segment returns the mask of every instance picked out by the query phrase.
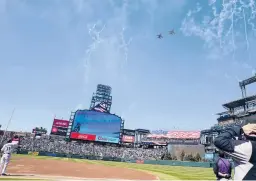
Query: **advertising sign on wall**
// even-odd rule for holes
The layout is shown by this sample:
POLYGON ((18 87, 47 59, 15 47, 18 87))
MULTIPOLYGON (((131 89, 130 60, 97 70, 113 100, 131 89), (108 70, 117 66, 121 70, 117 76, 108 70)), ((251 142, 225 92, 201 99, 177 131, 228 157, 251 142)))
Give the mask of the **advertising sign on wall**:
POLYGON ((73 132, 72 132, 70 136, 70 138, 74 139, 78 139, 91 141, 95 141, 96 139, 96 135, 88 134, 84 134, 73 132))
POLYGON ((123 142, 133 143, 135 141, 135 137, 133 136, 123 135, 122 139, 122 143, 123 142))
POLYGON ((53 124, 53 126, 58 127, 68 128, 69 123, 70 122, 66 120, 54 119, 53 124))
POLYGON ((116 138, 104 136, 96 136, 95 142, 96 141, 105 142, 114 143, 118 143, 119 142, 119 138, 116 138))
POLYGON ((136 163, 139 164, 144 164, 144 160, 136 160, 136 163))
POLYGON ((54 119, 51 131, 51 135, 53 135, 66 136, 69 124, 69 121, 65 120, 58 119, 54 119))
POLYGON ((66 136, 67 132, 67 128, 56 127, 52 127, 51 134, 63 136, 66 136))

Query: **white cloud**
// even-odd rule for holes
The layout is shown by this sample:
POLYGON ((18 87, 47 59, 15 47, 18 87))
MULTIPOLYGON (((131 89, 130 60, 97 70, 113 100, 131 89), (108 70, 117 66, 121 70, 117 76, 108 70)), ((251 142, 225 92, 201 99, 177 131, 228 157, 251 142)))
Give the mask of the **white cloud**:
MULTIPOLYGON (((128 63, 129 55, 129 46, 132 42, 132 37, 126 34, 130 27, 129 20, 131 14, 137 9, 142 10, 146 9, 146 13, 151 17, 144 16, 148 19, 142 22, 144 26, 152 26, 155 18, 155 11, 160 9, 162 14, 168 11, 175 11, 184 6, 186 0, 175 1, 164 0, 160 2, 157 0, 146 1, 146 0, 133 1, 125 0, 121 1, 109 0, 104 1, 98 0, 74 0, 70 1, 52 0, 49 5, 44 4, 43 8, 35 5, 36 3, 31 4, 27 1, 16 3, 10 3, 13 7, 16 6, 15 11, 22 13, 26 13, 32 16, 38 16, 44 19, 51 21, 52 23, 61 27, 60 29, 66 30, 74 19, 78 20, 76 26, 79 28, 89 27, 87 33, 85 30, 84 34, 89 34, 89 39, 87 39, 85 43, 87 47, 82 58, 85 69, 85 81, 88 83, 93 64, 103 62, 101 69, 110 69, 116 72, 119 68, 123 68, 128 63), (95 24, 98 27, 92 28, 95 24), (147 22, 149 18, 151 22, 147 22)), ((1 8, 6 6, 6 0, 1 0, 1 8)), ((138 32, 133 32, 133 36, 138 36, 138 32)))
POLYGON ((129 15, 128 11, 129 5, 128 1, 124 1, 120 4, 116 4, 118 1, 108 1, 109 4, 104 4, 105 7, 109 6, 113 8, 109 10, 111 12, 108 19, 104 17, 99 17, 92 25, 88 25, 88 33, 90 36, 92 42, 85 51, 84 61, 85 71, 85 78, 87 84, 92 71, 93 70, 99 70, 110 72, 107 77, 116 77, 120 69, 124 67, 128 60, 129 45, 132 41, 132 37, 125 37, 126 28, 129 28, 129 24, 127 22, 129 15), (101 66, 96 68, 96 65, 101 66), (94 69, 93 65, 95 65, 95 69, 94 69))
POLYGON ((246 71, 254 71, 253 64, 255 65, 252 61, 250 57, 253 52, 251 43, 255 41, 255 36, 252 34, 255 33, 256 17, 256 8, 254 0, 247 1, 241 0, 239 1, 235 0, 232 1, 223 1, 222 5, 220 1, 212 1, 206 6, 201 6, 197 3, 195 10, 190 10, 185 18, 182 23, 181 30, 185 36, 192 36, 197 37, 203 41, 205 49, 207 53, 206 58, 213 60, 220 60, 228 62, 237 62, 239 64, 239 68, 246 69, 246 71), (204 15, 205 12, 211 10, 211 14, 204 15), (243 60, 239 61, 236 60, 243 60))
MULTIPOLYGON (((196 10, 192 11, 192 10, 188 13, 182 24, 181 31, 187 36, 196 36, 200 38, 204 41, 206 45, 209 49, 213 48, 218 49, 225 55, 232 53, 236 50, 236 40, 239 39, 238 35, 241 34, 248 37, 248 32, 254 31, 252 21, 251 23, 252 18, 255 19, 253 12, 256 10, 254 6, 249 4, 244 5, 240 3, 244 1, 237 2, 239 1, 226 1, 223 5, 221 10, 217 8, 219 4, 215 2, 211 2, 210 6, 204 8, 212 9, 212 17, 207 16, 203 16, 201 21, 196 18, 197 14, 203 15, 202 12, 203 7, 197 4, 196 10), (252 12, 252 13, 244 17, 244 10, 248 12, 252 12), (245 30, 238 27, 239 25, 243 25, 243 28, 248 28, 246 33, 245 30), (249 25, 252 27, 249 30, 249 25), (216 13, 219 11, 221 13, 216 13), (244 18, 246 19, 244 23, 244 18)), ((248 43, 246 37, 242 40, 248 43)))
MULTIPOLYGON (((109 0, 111 1, 106 1, 102 4, 97 3, 97 6, 101 6, 100 10, 104 7, 111 7, 108 11, 112 13, 107 13, 108 19, 95 14, 99 18, 95 24, 101 24, 98 29, 96 28, 91 31, 98 38, 92 38, 92 42, 86 50, 84 59, 85 63, 85 78, 87 83, 92 71, 92 64, 96 62, 102 62, 101 65, 105 65, 105 67, 102 67, 112 72, 114 77, 118 74, 118 70, 123 67, 128 63, 129 55, 129 46, 132 42, 133 37, 125 36, 126 30, 130 28, 129 19, 134 10, 139 10, 137 8, 146 9, 146 13, 148 13, 150 17, 151 22, 145 21, 141 23, 147 27, 152 25, 154 21, 155 10, 161 8, 166 11, 173 10, 177 10, 185 5, 185 1, 183 0, 178 2, 176 1, 163 1, 159 2, 158 0, 144 1, 146 0, 134 1, 126 1, 128 0, 119 1, 109 0), (105 27, 102 31, 100 30, 104 23, 105 27), (171 8, 166 8, 168 6, 171 8)), ((80 10, 81 5, 81 1, 80 0, 78 6, 80 10)), ((90 6, 95 8, 96 3, 90 6)), ((134 33, 133 36, 137 36, 139 34, 134 33)), ((96 10, 95 13, 99 13, 96 10)))

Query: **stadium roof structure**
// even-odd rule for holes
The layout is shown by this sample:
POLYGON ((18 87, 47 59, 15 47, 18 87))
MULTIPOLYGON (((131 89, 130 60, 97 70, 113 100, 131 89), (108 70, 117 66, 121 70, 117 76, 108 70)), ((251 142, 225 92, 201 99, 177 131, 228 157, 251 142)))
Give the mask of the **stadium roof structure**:
POLYGON ((256 83, 256 72, 255 75, 249 78, 239 82, 239 85, 241 89, 243 98, 247 97, 246 92, 246 86, 252 84, 252 83, 256 83))
POLYGON ((123 131, 130 131, 134 132, 136 130, 130 129, 128 129, 124 128, 123 131))
POLYGON ((231 112, 227 111, 223 111, 225 112, 218 113, 215 115, 220 115, 220 116, 225 114, 229 114, 231 112))
POLYGON ((239 107, 246 106, 247 103, 252 101, 256 100, 256 95, 251 96, 247 97, 237 100, 224 104, 223 103, 223 107, 230 110, 230 109, 234 109, 239 107))
MULTIPOLYGON (((253 102, 255 103, 256 101, 256 95, 248 96, 246 94, 246 86, 251 84, 256 83, 256 73, 255 75, 249 78, 239 82, 239 85, 241 89, 242 93, 242 98, 238 100, 233 101, 225 104, 223 104, 223 107, 232 113, 234 113, 234 111, 243 108, 245 112, 246 111, 247 111, 250 106, 253 105, 253 108, 255 104, 250 104, 253 102)), ((224 113, 219 113, 222 114, 224 113)))
POLYGON ((150 134, 146 136, 149 138, 161 138, 178 139, 199 139, 200 137, 200 131, 168 131, 167 134, 150 134))
POLYGON ((135 129, 136 132, 144 134, 149 134, 150 132, 150 130, 144 129, 135 129))

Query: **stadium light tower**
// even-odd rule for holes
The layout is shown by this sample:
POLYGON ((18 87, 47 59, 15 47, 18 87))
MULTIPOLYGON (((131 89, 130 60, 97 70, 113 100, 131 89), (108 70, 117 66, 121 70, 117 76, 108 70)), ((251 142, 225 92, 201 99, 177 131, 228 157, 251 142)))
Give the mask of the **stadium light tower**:
POLYGON ((100 111, 105 112, 104 110, 106 110, 106 112, 110 112, 111 107, 112 103, 112 98, 111 93, 112 89, 111 87, 106 85, 98 84, 97 87, 96 93, 93 93, 92 99, 91 101, 90 110, 96 109, 100 111))
POLYGON ((241 89, 242 93, 242 97, 245 98, 247 97, 246 92, 246 86, 248 85, 256 82, 256 72, 254 76, 244 80, 240 82, 239 81, 239 85, 241 89))

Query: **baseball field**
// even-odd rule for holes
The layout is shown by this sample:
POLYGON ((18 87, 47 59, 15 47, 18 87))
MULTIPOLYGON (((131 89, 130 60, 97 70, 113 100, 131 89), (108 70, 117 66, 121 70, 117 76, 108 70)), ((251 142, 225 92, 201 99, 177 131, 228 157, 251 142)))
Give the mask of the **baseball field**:
POLYGON ((206 168, 187 167, 171 166, 155 165, 141 164, 118 162, 99 161, 79 159, 73 159, 53 157, 32 156, 24 155, 14 155, 9 165, 8 170, 9 176, 4 177, 0 177, 0 180, 26 180, 30 179, 35 180, 78 180, 82 179, 97 180, 104 180, 108 179, 115 180, 214 180, 215 178, 213 174, 212 169, 206 168))

